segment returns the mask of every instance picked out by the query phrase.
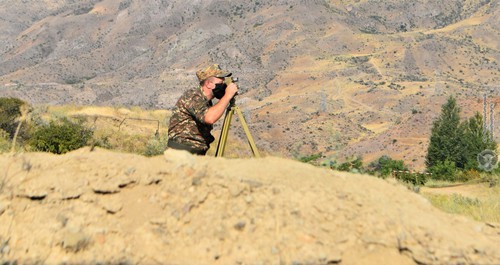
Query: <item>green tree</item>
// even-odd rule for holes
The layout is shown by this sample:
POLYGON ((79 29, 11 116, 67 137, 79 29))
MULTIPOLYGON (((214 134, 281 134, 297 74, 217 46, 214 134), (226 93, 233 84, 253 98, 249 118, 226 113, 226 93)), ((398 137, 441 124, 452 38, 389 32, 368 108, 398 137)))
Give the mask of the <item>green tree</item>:
POLYGON ((15 98, 0 98, 0 128, 9 134, 10 140, 14 137, 19 121, 18 119, 21 115, 21 110, 22 106, 27 104, 25 102, 19 99, 15 98))
POLYGON ((489 136, 489 132, 484 130, 483 123, 483 119, 482 115, 478 111, 474 116, 465 121, 461 125, 461 131, 463 132, 463 136, 461 137, 460 150, 460 155, 459 159, 456 163, 457 167, 467 170, 472 169, 479 170, 479 166, 477 160, 477 155, 483 151, 487 149, 492 150, 496 150, 496 144, 489 136))
POLYGON ((72 122, 67 119, 63 119, 58 122, 52 121, 47 125, 37 128, 29 142, 30 146, 39 151, 49 152, 58 154, 62 154, 82 147, 86 145, 93 135, 93 131, 87 128, 81 123, 76 123, 72 122))
MULTIPOLYGON (((460 125, 460 109, 456 102, 455 98, 451 96, 446 103, 442 106, 441 115, 433 124, 429 145, 426 158, 426 164, 428 168, 434 167, 437 163, 445 161, 452 161, 455 165, 456 162, 461 160, 460 148, 461 148, 462 129, 460 125)), ((459 165, 460 167, 464 165, 459 165)))

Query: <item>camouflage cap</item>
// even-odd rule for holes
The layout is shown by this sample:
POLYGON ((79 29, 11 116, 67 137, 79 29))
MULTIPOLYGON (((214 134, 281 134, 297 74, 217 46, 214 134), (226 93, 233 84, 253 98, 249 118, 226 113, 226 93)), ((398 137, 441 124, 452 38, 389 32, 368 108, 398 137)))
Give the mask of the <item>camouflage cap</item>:
POLYGON ((199 81, 202 81, 214 76, 214 77, 223 78, 231 76, 232 73, 222 70, 218 64, 213 64, 203 69, 196 72, 197 78, 198 76, 199 81))

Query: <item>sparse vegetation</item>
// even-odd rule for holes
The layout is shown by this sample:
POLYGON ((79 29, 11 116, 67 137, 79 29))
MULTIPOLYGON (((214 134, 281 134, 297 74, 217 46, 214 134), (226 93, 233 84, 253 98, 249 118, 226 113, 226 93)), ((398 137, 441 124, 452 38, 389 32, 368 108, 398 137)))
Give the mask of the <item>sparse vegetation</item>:
POLYGON ((120 2, 119 6, 119 10, 123 10, 128 8, 131 4, 132 0, 124 0, 120 2))
POLYGON ((398 180, 408 184, 412 186, 413 187, 418 187, 422 186, 426 183, 428 178, 426 173, 420 172, 415 172, 404 171, 400 172, 396 172, 395 177, 398 180))
POLYGON ((363 167, 363 163, 362 158, 358 156, 358 157, 347 159, 349 158, 346 158, 346 162, 344 162, 337 166, 332 169, 335 169, 340 171, 344 171, 356 173, 361 173, 365 172, 364 168, 363 167))
MULTIPOLYGON (((345 158, 346 162, 339 164, 334 160, 330 160, 320 164, 324 166, 341 171, 347 171, 355 173, 366 172, 372 175, 385 178, 395 172, 394 177, 399 181, 405 184, 410 189, 414 191, 419 192, 431 202, 436 207, 446 212, 463 215, 474 219, 478 221, 489 222, 500 222, 500 196, 499 173, 487 174, 485 173, 481 174, 477 171, 472 169, 464 171, 457 170, 453 163, 446 161, 433 168, 434 173, 442 177, 438 179, 434 178, 429 178, 429 174, 422 172, 410 172, 402 160, 395 160, 385 155, 370 163, 367 169, 363 168, 362 158, 358 157, 349 159, 345 158), (484 186, 483 193, 478 195, 482 198, 472 198, 457 194, 448 195, 429 193, 428 188, 440 188, 459 185, 463 185, 468 183, 478 185, 480 182, 484 186), (420 192, 422 186, 427 188, 427 192, 420 192), (489 183, 489 187, 485 183, 489 183)), ((311 155, 300 158, 300 161, 315 164, 320 155, 311 155)))
MULTIPOLYGON (((169 119, 166 115, 167 111, 146 111, 136 107, 129 110, 125 109, 110 109, 103 108, 99 112, 103 114, 71 114, 81 112, 86 113, 85 108, 75 106, 65 105, 52 107, 40 106, 31 109, 28 119, 20 128, 25 131, 23 135, 23 140, 16 144, 20 149, 43 151, 58 153, 64 153, 86 145, 151 156, 160 154, 165 150, 167 139, 165 122, 169 119), (129 117, 124 119, 119 116, 132 114, 134 118, 129 117), (160 131, 160 123, 165 125, 160 131), (107 114, 111 111, 117 113, 107 114), (118 113, 123 110, 123 114, 118 113)), ((13 144, 6 130, 0 129, 3 137, 0 141, 0 152, 5 152, 13 144)), ((89 107, 90 112, 95 112, 94 107, 89 107)), ((13 112, 15 117, 19 117, 19 112, 13 112)), ((17 122, 17 119, 9 119, 13 122, 17 122)))
POLYGON ((82 122, 73 122, 67 119, 63 119, 59 121, 52 121, 47 125, 42 126, 36 129, 29 141, 29 144, 34 150, 61 154, 80 148, 86 145, 93 135, 93 131, 82 124, 82 122))
POLYGON ((371 174, 378 175, 382 177, 386 177, 390 175, 393 171, 406 171, 408 170, 407 166, 404 165, 404 161, 400 160, 394 160, 390 157, 386 155, 385 155, 374 161, 369 164, 369 171, 371 174))
POLYGON ((162 136, 156 136, 148 141, 144 151, 144 155, 147 156, 154 156, 163 154, 163 153, 167 147, 168 137, 166 134, 162 136))
POLYGON ((81 6, 81 7, 77 9, 72 13, 75 15, 80 15, 88 13, 93 9, 93 6, 81 6))
POLYGON ((457 194, 448 195, 442 194, 423 193, 423 196, 427 198, 434 206, 446 212, 450 213, 463 215, 482 222, 493 222, 500 223, 500 187, 496 187, 492 188, 484 187, 482 194, 478 194, 479 198, 472 198, 457 194))
POLYGON ((306 163, 310 163, 314 161, 316 161, 323 156, 322 155, 321 153, 317 154, 313 154, 308 156, 301 157, 300 156, 299 161, 306 163))

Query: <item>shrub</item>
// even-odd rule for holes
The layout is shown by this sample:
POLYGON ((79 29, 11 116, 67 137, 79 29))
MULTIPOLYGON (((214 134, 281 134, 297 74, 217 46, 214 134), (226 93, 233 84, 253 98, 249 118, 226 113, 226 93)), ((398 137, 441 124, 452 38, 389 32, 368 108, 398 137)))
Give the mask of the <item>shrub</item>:
POLYGON ((299 161, 306 163, 309 163, 315 161, 323 156, 322 155, 321 153, 318 154, 313 154, 308 156, 304 156, 299 158, 299 161))
POLYGON ((458 181, 465 182, 473 180, 476 180, 481 178, 480 174, 477 170, 473 169, 469 169, 469 170, 462 171, 456 174, 455 179, 453 180, 458 181))
POLYGON ((404 160, 394 160, 390 157, 386 155, 383 155, 377 160, 369 164, 370 171, 379 172, 380 176, 385 177, 391 174, 391 172, 395 170, 398 171, 407 171, 408 169, 404 164, 404 160))
POLYGON ((415 185, 416 186, 422 186, 426 183, 427 179, 426 175, 423 173, 412 172, 406 171, 402 171, 404 172, 400 172, 395 175, 398 180, 415 185))
POLYGON ((447 180, 454 181, 455 179, 455 175, 457 171, 455 163, 449 160, 444 160, 446 161, 436 161, 435 165, 430 168, 429 169, 429 170, 432 174, 432 178, 440 180, 447 180))
POLYGON ((29 142, 29 144, 34 150, 62 154, 80 148, 86 145, 88 141, 92 138, 93 131, 87 128, 81 122, 75 123, 65 118, 57 122, 52 120, 48 125, 44 125, 37 128, 29 142))
POLYGON ((361 157, 357 157, 357 158, 349 160, 341 164, 337 167, 335 169, 340 171, 344 171, 356 173, 360 173, 364 172, 362 159, 361 157))
POLYGON ((147 143, 145 148, 144 155, 149 157, 163 154, 163 153, 167 147, 168 137, 168 135, 166 135, 162 137, 155 137, 152 139, 147 143))

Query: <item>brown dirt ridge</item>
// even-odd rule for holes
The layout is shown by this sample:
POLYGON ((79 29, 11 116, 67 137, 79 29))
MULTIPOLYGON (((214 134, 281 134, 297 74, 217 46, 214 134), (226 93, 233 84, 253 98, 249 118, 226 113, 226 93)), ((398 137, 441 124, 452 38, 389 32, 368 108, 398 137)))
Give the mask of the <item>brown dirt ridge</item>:
POLYGON ((369 176, 337 172, 307 164, 276 157, 235 159, 193 156, 183 151, 167 150, 164 155, 150 158, 100 149, 83 148, 63 155, 40 153, 6 154, 0 156, 0 264, 303 264, 500 264, 500 225, 473 221, 464 217, 447 214, 436 209, 427 200, 398 183, 369 176))

